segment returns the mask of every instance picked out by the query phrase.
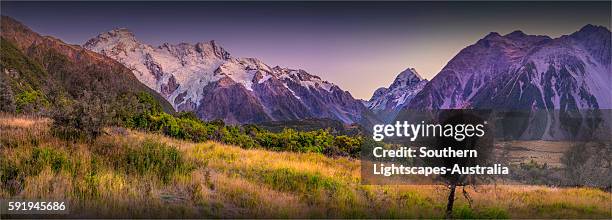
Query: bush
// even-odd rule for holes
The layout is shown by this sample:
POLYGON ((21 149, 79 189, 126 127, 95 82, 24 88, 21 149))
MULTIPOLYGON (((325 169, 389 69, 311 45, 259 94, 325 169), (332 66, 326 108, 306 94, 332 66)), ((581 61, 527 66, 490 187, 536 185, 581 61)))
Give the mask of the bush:
POLYGON ((13 92, 11 88, 8 83, 8 79, 3 76, 3 73, 0 73, 0 112, 15 112, 16 110, 16 106, 15 104, 13 92))
POLYGON ((42 92, 35 90, 31 91, 25 91, 20 93, 15 97, 15 101, 16 107, 17 112, 38 112, 49 106, 49 102, 45 97, 42 92))
POLYGON ((356 136, 336 136, 327 130, 299 131, 290 128, 286 128, 280 132, 274 133, 254 125, 227 125, 221 120, 217 120, 206 122, 199 120, 194 113, 179 113, 175 116, 162 111, 160 104, 149 93, 140 93, 135 96, 126 95, 118 97, 110 108, 98 98, 86 92, 80 99, 73 104, 69 103, 53 114, 52 133, 62 139, 71 141, 82 140, 91 141, 103 133, 102 127, 106 125, 115 125, 147 131, 159 132, 174 138, 196 142, 201 142, 210 140, 238 146, 245 148, 262 148, 277 151, 283 151, 320 153, 331 156, 358 156, 363 138, 356 136))
POLYGON ((612 145, 605 143, 593 143, 578 143, 572 146, 565 152, 561 159, 561 161, 565 167, 563 174, 566 178, 564 185, 575 186, 582 186, 597 187, 606 190, 612 190, 612 173, 610 170, 610 165, 612 149, 612 145))
POLYGON ((363 140, 360 136, 335 136, 326 130, 302 131, 287 128, 277 133, 270 132, 255 125, 227 125, 221 120, 216 120, 205 122, 198 119, 196 115, 190 112, 179 113, 175 116, 164 112, 151 96, 147 94, 140 94, 137 101, 141 107, 137 110, 121 110, 121 112, 134 112, 130 114, 120 114, 121 124, 126 127, 148 131, 159 132, 171 137, 197 142, 201 142, 210 140, 238 146, 245 148, 262 148, 277 151, 307 152, 322 153, 332 156, 357 156, 360 151, 360 146, 363 140))
POLYGON ((260 128, 255 125, 246 125, 242 126, 232 125, 226 125, 220 120, 205 122, 198 119, 191 113, 182 113, 177 116, 175 116, 162 112, 153 113, 149 112, 145 112, 126 119, 126 126, 142 130, 159 132, 174 138, 199 142, 210 140, 217 141, 227 144, 236 145, 245 148, 262 148, 277 151, 307 152, 322 153, 332 156, 358 156, 363 138, 341 135, 343 136, 335 136, 326 130, 304 131, 298 131, 287 128, 280 132, 274 133, 260 128))
POLYGON ((52 133, 57 137, 64 140, 74 141, 79 140, 85 140, 90 141, 102 134, 102 128, 105 122, 105 117, 104 112, 99 109, 100 107, 93 104, 90 105, 80 102, 75 105, 67 107, 63 110, 56 111, 52 116, 53 122, 51 129, 52 133))
POLYGON ((11 195, 15 195, 21 190, 23 183, 23 177, 21 172, 18 166, 14 162, 6 160, 0 158, 0 179, 2 188, 6 189, 11 195))

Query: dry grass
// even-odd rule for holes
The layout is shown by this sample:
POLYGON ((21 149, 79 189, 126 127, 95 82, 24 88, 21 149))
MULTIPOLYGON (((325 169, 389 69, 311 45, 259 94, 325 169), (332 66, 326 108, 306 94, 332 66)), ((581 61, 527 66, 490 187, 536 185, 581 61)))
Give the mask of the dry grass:
MULTIPOLYGON (((5 186, 0 189, 0 198, 46 198, 65 199, 73 205, 73 217, 183 217, 320 218, 324 217, 349 218, 443 218, 448 190, 443 186, 380 186, 360 184, 360 161, 343 158, 333 159, 317 154, 308 154, 245 149, 213 142, 197 143, 175 140, 161 135, 111 128, 92 144, 63 142, 48 134, 48 120, 37 118, 19 118, 0 116, 0 157, 3 171, 10 163, 17 167, 26 167, 28 158, 32 158, 33 149, 47 149, 72 164, 69 168, 54 169, 52 164, 48 164, 41 170, 30 175, 22 174, 18 192, 12 193, 5 186), (165 182, 153 173, 143 174, 124 172, 120 168, 130 164, 114 164, 100 155, 117 155, 128 149, 135 149, 152 141, 178 149, 186 162, 195 166, 189 173, 173 173, 169 182, 165 182), (92 161, 107 161, 99 164, 92 161)), ((479 186, 475 188, 466 188, 474 201, 471 208, 465 198, 459 195, 455 207, 455 217, 462 218, 612 218, 612 193, 590 188, 553 188, 541 186, 479 186)))
POLYGON ((553 167, 563 167, 561 160, 563 153, 567 151, 571 146, 576 144, 571 142, 557 141, 512 141, 504 143, 506 148, 512 149, 509 153, 508 157, 512 158, 511 162, 516 163, 528 163, 531 161, 537 162, 539 164, 546 164, 553 167))
POLYGON ((30 128, 34 126, 45 126, 49 121, 48 119, 44 118, 31 117, 29 118, 22 118, 10 117, 6 118, 6 116, 0 120, 0 126, 4 128, 30 128))

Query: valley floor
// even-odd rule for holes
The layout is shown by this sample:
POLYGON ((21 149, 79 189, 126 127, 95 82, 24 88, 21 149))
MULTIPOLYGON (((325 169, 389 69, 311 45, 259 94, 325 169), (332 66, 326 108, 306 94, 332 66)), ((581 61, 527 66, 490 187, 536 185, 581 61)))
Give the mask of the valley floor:
MULTIPOLYGON (((2 178, 0 198, 38 198, 66 200, 70 202, 72 217, 143 217, 166 218, 182 217, 265 218, 443 218, 448 192, 445 186, 380 186, 360 184, 360 161, 346 158, 331 158, 312 153, 275 152, 256 149, 244 149, 212 142, 197 143, 175 140, 161 135, 108 127, 105 134, 90 143, 81 142, 73 143, 60 140, 49 134, 49 119, 0 116, 0 166, 2 178)), ((472 205, 458 192, 453 217, 464 218, 612 218, 612 194, 598 189, 584 188, 553 188, 542 186, 497 186, 465 187, 473 201, 472 205)))

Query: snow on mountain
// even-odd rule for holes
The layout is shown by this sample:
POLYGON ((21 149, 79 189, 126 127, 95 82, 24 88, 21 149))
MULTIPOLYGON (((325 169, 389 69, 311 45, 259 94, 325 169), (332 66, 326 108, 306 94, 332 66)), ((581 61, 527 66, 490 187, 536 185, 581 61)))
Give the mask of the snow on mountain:
POLYGON ((369 101, 364 102, 364 104, 383 120, 388 121, 394 119, 398 112, 406 106, 410 101, 423 87, 428 81, 424 79, 418 74, 414 68, 408 68, 400 73, 395 79, 393 83, 387 88, 383 87, 376 90, 369 101))
POLYGON ((611 34, 605 27, 588 25, 574 33, 553 39, 546 36, 528 35, 518 31, 502 36, 496 33, 492 33, 458 53, 410 102, 406 108, 411 109, 492 109, 498 111, 521 111, 523 116, 513 119, 512 123, 520 131, 516 137, 531 139, 565 140, 569 138, 586 137, 588 141, 596 133, 604 133, 609 138, 610 118, 609 111, 612 107, 612 101, 611 34))
POLYGON ((117 29, 101 34, 85 43, 84 47, 112 58, 130 68, 139 80, 162 95, 179 111, 193 111, 204 120, 223 119, 229 123, 253 123, 272 120, 292 120, 310 118, 327 118, 336 119, 348 123, 367 121, 363 113, 368 110, 347 92, 342 90, 337 86, 305 71, 278 67, 271 67, 256 58, 234 58, 223 48, 214 41, 202 42, 194 44, 182 43, 174 45, 166 43, 156 47, 139 42, 133 33, 126 29, 117 29))
MULTIPOLYGON (((154 47, 138 42, 133 33, 126 29, 117 29, 101 34, 97 37, 88 41, 83 47, 110 57, 122 63, 133 71, 136 77, 147 86, 157 91, 169 100, 175 108, 184 103, 191 101, 197 103, 203 95, 197 90, 211 82, 219 80, 220 76, 212 73, 228 60, 230 55, 213 41, 201 43, 195 45, 183 44, 174 45, 164 44, 158 47, 154 47), (176 99, 179 94, 183 94, 180 103, 176 99)), ((224 69, 232 68, 225 65, 224 69)))
POLYGON ((554 39, 546 36, 527 35, 519 30, 503 36, 496 33, 491 33, 476 43, 464 49, 458 54, 410 101, 409 108, 422 109, 488 108, 495 109, 608 109, 612 108, 611 90, 610 39, 610 31, 603 27, 588 25, 577 32, 554 39))

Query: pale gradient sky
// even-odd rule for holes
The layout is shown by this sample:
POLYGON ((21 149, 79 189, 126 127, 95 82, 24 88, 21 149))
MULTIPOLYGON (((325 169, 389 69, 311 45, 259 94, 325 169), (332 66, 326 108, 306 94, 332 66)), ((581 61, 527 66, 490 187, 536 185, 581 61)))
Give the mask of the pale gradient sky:
POLYGON ((389 85, 397 74, 408 67, 413 67, 426 78, 431 79, 459 51, 491 32, 506 34, 516 30, 521 30, 526 33, 556 37, 576 31, 586 24, 602 25, 610 29, 611 2, 383 2, 186 2, 11 2, 1 1, 1 13, 15 18, 41 34, 55 36, 69 43, 81 44, 100 33, 119 27, 125 27, 135 32, 137 38, 148 44, 158 45, 164 42, 176 43, 215 40, 222 45, 235 57, 257 57, 272 66, 276 65, 293 68, 300 68, 336 84, 357 98, 369 99, 375 89, 389 85))

